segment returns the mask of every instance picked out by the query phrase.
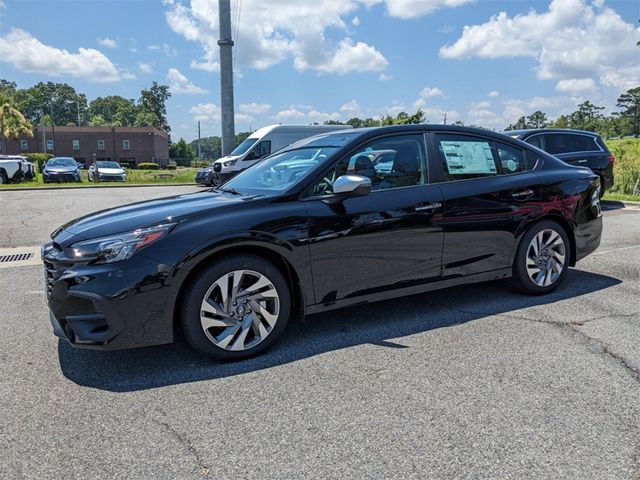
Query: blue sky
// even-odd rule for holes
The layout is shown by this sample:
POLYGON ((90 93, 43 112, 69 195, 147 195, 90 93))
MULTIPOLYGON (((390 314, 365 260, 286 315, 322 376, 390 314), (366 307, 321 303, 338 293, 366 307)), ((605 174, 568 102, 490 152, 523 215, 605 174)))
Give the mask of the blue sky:
MULTIPOLYGON (((640 49, 634 45, 639 39, 640 2, 636 0, 555 0, 551 1, 413 0, 232 0, 234 31, 238 31, 235 64, 236 131, 244 131, 273 123, 300 123, 397 113, 423 108, 430 123, 441 123, 445 111, 449 121, 460 120, 499 129, 540 108, 552 117, 573 111, 584 98, 612 109, 621 91, 640 85, 640 49)), ((173 138, 194 139, 197 119, 202 121, 202 135, 219 134, 219 89, 217 35, 217 0, 164 0, 58 1, 0 0, 0 76, 26 88, 39 81, 65 81, 90 98, 114 94, 136 99, 141 89, 156 81, 170 85, 173 95, 167 105, 173 138)))

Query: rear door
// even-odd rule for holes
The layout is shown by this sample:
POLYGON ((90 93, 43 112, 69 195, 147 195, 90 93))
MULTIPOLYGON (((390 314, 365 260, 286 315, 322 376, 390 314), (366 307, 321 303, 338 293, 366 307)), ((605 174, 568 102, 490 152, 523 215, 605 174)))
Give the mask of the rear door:
POLYGON ((515 248, 515 240, 520 227, 540 206, 541 191, 536 175, 531 172, 535 159, 527 157, 525 151, 507 142, 496 142, 491 138, 469 134, 447 133, 433 133, 431 140, 437 178, 443 194, 444 215, 443 220, 445 239, 443 251, 443 278, 487 272, 511 267, 512 255, 515 248))
MULTIPOLYGON (((606 168, 609 163, 609 153, 599 145, 595 136, 589 134, 564 132, 566 133, 548 133, 540 134, 543 144, 543 149, 548 152, 569 164, 577 166, 585 166, 595 170, 601 170, 606 168)), ((526 142, 531 143, 528 138, 526 142)))

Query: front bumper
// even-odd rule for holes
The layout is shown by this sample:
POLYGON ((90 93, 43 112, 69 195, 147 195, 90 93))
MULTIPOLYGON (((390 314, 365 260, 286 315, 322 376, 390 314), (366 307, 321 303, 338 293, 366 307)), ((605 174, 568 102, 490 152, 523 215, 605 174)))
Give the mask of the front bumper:
POLYGON ((47 173, 43 172, 43 178, 44 182, 81 182, 80 174, 66 173, 47 173))
POLYGON ((50 320, 55 334, 78 347, 114 350, 169 343, 173 341, 173 310, 176 294, 170 280, 172 268, 146 258, 139 254, 126 261, 107 265, 67 264, 57 263, 46 255, 53 249, 52 244, 47 244, 43 249, 47 300, 50 320))
POLYGON ((104 182, 115 181, 126 182, 126 175, 124 174, 101 174, 97 177, 99 182, 104 182))

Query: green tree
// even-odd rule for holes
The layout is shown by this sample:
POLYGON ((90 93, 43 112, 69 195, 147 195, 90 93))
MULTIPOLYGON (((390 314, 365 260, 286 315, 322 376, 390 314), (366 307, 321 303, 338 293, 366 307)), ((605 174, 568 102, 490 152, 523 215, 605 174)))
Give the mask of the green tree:
POLYGON ((39 123, 43 114, 48 114, 52 116, 56 125, 65 125, 71 123, 77 123, 80 116, 80 124, 85 125, 87 118, 87 100, 85 95, 77 93, 73 87, 65 83, 40 82, 29 89, 21 89, 16 91, 16 103, 27 119, 35 124, 39 123))
MULTIPOLYGON (((154 81, 152 86, 148 89, 143 89, 138 104, 139 109, 144 116, 145 120, 152 120, 151 125, 169 134, 171 130, 166 117, 166 102, 171 96, 168 86, 159 84, 154 81), (147 115, 152 113, 153 117, 147 115)), ((136 122, 139 120, 136 116, 136 122)))
POLYGON ((538 110, 526 118, 530 128, 544 128, 548 126, 549 122, 548 118, 544 112, 538 110))
POLYGON ((109 122, 101 115, 100 114, 96 114, 91 117, 88 123, 88 126, 93 127, 103 127, 110 126, 109 122))
POLYGON ((177 158, 193 160, 195 158, 195 154, 193 149, 191 145, 186 142, 182 137, 177 143, 171 143, 169 151, 169 158, 177 158))
MULTIPOLYGON (((32 128, 31 124, 20 111, 16 106, 13 98, 3 93, 0 96, 0 134, 3 138, 16 139, 24 136, 29 138, 33 137, 32 128)), ((3 150, 5 147, 5 142, 2 142, 3 150)))
POLYGON ((634 135, 640 135, 640 86, 638 86, 627 91, 627 92, 620 95, 617 100, 617 106, 621 108, 620 116, 628 121, 631 127, 630 133, 634 135))
POLYGON ((113 95, 114 96, 98 97, 89 104, 89 119, 98 115, 102 117, 108 125, 115 126, 133 126, 136 118, 137 108, 133 99, 127 99, 121 96, 113 95))
POLYGON ((578 110, 569 115, 570 128, 580 129, 581 130, 596 131, 600 125, 601 121, 604 117, 601 112, 606 107, 597 106, 593 104, 588 100, 578 105, 578 110))

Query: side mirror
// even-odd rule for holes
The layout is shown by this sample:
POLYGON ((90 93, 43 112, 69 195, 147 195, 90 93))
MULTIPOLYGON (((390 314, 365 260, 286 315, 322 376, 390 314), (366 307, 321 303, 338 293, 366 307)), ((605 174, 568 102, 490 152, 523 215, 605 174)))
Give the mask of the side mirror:
POLYGON ((359 175, 349 174, 338 177, 333 184, 333 192, 335 195, 352 197, 368 195, 371 191, 372 184, 370 178, 359 175))

